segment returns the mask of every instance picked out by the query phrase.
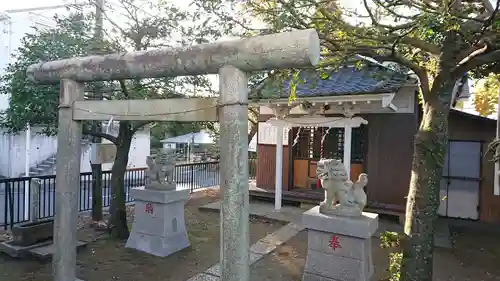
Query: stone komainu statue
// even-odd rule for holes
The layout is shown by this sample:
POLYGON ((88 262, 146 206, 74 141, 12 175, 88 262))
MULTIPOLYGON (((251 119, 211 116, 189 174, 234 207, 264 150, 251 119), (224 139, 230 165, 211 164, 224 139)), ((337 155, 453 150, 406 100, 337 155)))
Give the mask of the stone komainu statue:
POLYGON ((173 155, 171 153, 161 150, 157 157, 156 163, 160 168, 161 177, 162 175, 164 182, 164 183, 171 184, 169 183, 174 183, 174 179, 173 178, 175 167, 175 163, 173 155))
POLYGON ((317 164, 317 176, 325 190, 325 200, 320 205, 320 212, 327 214, 333 214, 351 216, 360 216, 366 204, 366 195, 363 189, 366 185, 368 180, 367 174, 360 174, 358 181, 355 183, 349 180, 345 167, 341 161, 334 159, 321 159, 317 164))
POLYGON ((173 184, 174 180, 173 178, 175 167, 175 162, 173 158, 172 154, 164 151, 160 151, 157 155, 155 160, 152 156, 147 156, 146 163, 148 167, 146 177, 147 175, 147 185, 158 184, 173 184))

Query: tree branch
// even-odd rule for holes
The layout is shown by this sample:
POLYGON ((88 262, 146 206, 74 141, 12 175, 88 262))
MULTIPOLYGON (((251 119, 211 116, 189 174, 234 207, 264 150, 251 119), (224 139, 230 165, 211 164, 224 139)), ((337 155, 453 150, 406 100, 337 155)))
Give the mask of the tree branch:
MULTIPOLYGON (((490 0, 481 0, 481 1, 483 4, 485 9, 488 13, 493 14, 495 10, 493 6, 490 2, 490 0)), ((498 0, 497 0, 497 2, 498 4, 498 0)))
POLYGON ((249 107, 249 109, 248 107, 249 111, 255 115, 259 115, 259 110, 256 108, 249 107))
POLYGON ((364 7, 368 14, 371 20, 373 25, 386 29, 388 29, 390 32, 398 30, 405 29, 413 27, 416 23, 412 22, 410 22, 395 26, 385 25, 381 23, 376 19, 369 6, 367 0, 363 0, 364 7))
POLYGON ((153 122, 151 121, 136 121, 132 124, 134 125, 132 130, 130 131, 133 133, 137 132, 139 130, 143 127, 153 122))
POLYGON ((83 134, 92 136, 96 137, 100 137, 105 139, 111 142, 116 145, 118 143, 118 139, 115 137, 109 134, 101 132, 92 131, 88 130, 85 130, 84 129, 83 134))
MULTIPOLYGON (((409 45, 411 47, 418 48, 433 55, 440 55, 440 47, 420 39, 408 35, 409 32, 405 32, 403 35, 399 34, 390 34, 385 36, 381 35, 375 36, 367 36, 359 34, 359 29, 356 27, 348 24, 334 17, 325 9, 323 7, 317 6, 317 8, 323 15, 327 19, 341 25, 342 29, 351 30, 349 34, 351 36, 366 40, 372 40, 387 44, 391 44, 388 42, 393 42, 398 41, 403 44, 409 45)), ((379 28, 382 28, 381 33, 390 33, 394 31, 408 29, 414 27, 417 23, 411 22, 396 26, 391 26, 382 24, 377 21, 366 3, 366 8, 374 25, 379 28)), ((336 47, 340 48, 338 43, 333 40, 327 40, 336 47)), ((365 4, 368 0, 364 0, 365 4)))
POLYGON ((128 99, 130 95, 128 90, 127 88, 124 80, 119 80, 120 87, 122 92, 124 95, 126 99, 128 99))
POLYGON ((399 18, 411 20, 415 19, 415 16, 409 16, 398 13, 392 9, 391 9, 390 5, 384 5, 381 0, 374 0, 372 1, 380 7, 382 7, 382 8, 393 16, 399 18))
POLYGON ((463 75, 467 72, 475 69, 483 65, 485 65, 500 61, 500 49, 496 49, 498 50, 493 50, 489 52, 484 53, 471 58, 463 63, 463 64, 458 65, 453 71, 453 76, 459 77, 463 75))
POLYGON ((428 76, 426 70, 409 60, 401 56, 394 52, 390 54, 385 55, 381 55, 376 53, 371 50, 366 50, 358 54, 365 56, 370 57, 381 62, 386 61, 392 61, 400 64, 408 68, 414 72, 418 77, 420 81, 420 87, 424 96, 427 96, 430 92, 430 85, 428 76))
POLYGON ((484 46, 473 51, 459 62, 458 64, 459 66, 464 64, 466 63, 475 57, 480 55, 486 52, 489 46, 485 45, 484 46))
POLYGON ((404 36, 401 38, 401 42, 412 46, 420 49, 424 51, 435 55, 439 55, 440 53, 440 48, 437 46, 416 38, 408 36, 404 36))

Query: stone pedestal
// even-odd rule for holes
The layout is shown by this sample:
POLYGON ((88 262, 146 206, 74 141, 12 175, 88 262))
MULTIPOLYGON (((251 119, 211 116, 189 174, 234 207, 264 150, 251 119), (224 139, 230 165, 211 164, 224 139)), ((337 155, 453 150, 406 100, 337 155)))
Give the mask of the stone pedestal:
POLYGON ((319 212, 319 205, 304 213, 302 219, 303 226, 308 230, 308 249, 306 262, 302 281, 369 281, 373 273, 373 268, 371 244, 371 238, 378 227, 378 214, 368 213, 363 212, 362 217, 350 217, 335 215, 326 215, 319 212))
POLYGON ((165 257, 190 246, 185 225, 184 212, 184 208, 185 204, 189 198, 189 190, 163 190, 143 188, 135 188, 131 190, 131 195, 135 200, 135 216, 132 228, 131 234, 126 244, 126 248, 133 248, 156 256, 165 257))

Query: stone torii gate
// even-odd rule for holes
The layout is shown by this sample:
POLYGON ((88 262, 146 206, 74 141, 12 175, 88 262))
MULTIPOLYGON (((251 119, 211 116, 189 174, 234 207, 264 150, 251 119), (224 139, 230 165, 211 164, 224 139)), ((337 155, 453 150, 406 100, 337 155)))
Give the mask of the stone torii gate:
POLYGON ((249 281, 248 181, 247 140, 248 72, 276 69, 305 67, 315 65, 320 59, 320 45, 318 35, 314 29, 309 29, 189 47, 162 49, 67 59, 31 65, 27 71, 28 78, 38 84, 61 84, 59 101, 58 142, 56 173, 55 250, 53 259, 54 281, 75 281, 77 219, 81 148, 82 120, 135 120, 180 121, 220 121, 221 134, 220 185, 223 195, 221 214, 221 281, 249 281), (103 101, 83 100, 84 93, 83 82, 130 79, 169 77, 203 74, 220 74, 220 98, 216 99, 118 100, 103 101))

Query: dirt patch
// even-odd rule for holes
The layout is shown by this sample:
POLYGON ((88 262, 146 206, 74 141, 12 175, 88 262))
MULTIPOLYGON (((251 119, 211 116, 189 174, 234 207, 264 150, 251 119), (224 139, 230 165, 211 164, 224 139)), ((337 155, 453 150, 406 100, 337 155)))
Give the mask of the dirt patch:
MULTIPOLYGON (((117 280, 126 281, 149 280, 153 281, 160 280, 184 281, 208 268, 219 261, 219 214, 212 212, 202 212, 198 211, 199 206, 219 200, 219 193, 215 190, 195 192, 186 205, 185 214, 191 247, 165 258, 158 258, 137 251, 124 248, 125 241, 113 241, 107 238, 95 239, 104 233, 85 228, 79 231, 79 238, 90 241, 95 240, 78 254, 77 261, 77 276, 86 281, 112 281, 117 280)), ((51 270, 51 264, 30 260, 16 260, 0 255, 0 280, 19 281, 52 281, 51 270)), ((250 228, 251 243, 254 243, 266 235, 275 231, 285 224, 263 219, 251 219, 250 228)))
POLYGON ((500 242, 498 239, 498 233, 481 230, 476 230, 454 227, 452 231, 454 243, 454 249, 439 249, 436 251, 434 264, 435 270, 435 280, 440 281, 454 280, 461 281, 487 281, 500 280, 500 268, 498 265, 498 260, 500 256, 500 242))
MULTIPOLYGON (((500 280, 500 268, 497 263, 500 256, 500 242, 498 238, 498 233, 481 232, 458 228, 455 232, 455 249, 449 249, 437 248, 434 257, 434 281, 489 281, 500 280)), ((269 281, 273 280, 288 281, 301 280, 307 252, 307 231, 302 231, 283 245, 279 247, 272 253, 251 266, 251 281, 269 281)), ((387 276, 388 258, 389 250, 380 248, 380 239, 373 237, 372 242, 372 249, 374 264, 374 274, 372 281, 384 280, 387 276)))
MULTIPOLYGON (((307 231, 304 230, 281 246, 277 248, 274 252, 260 260, 251 267, 251 281, 269 281, 273 280, 288 281, 292 281, 301 280, 304 268, 307 252, 307 231)), ((387 261, 388 251, 379 248, 379 238, 372 238, 373 257, 375 261, 380 261, 374 264, 375 274, 376 278, 380 278, 373 280, 378 280, 384 277, 387 266, 387 261)))

